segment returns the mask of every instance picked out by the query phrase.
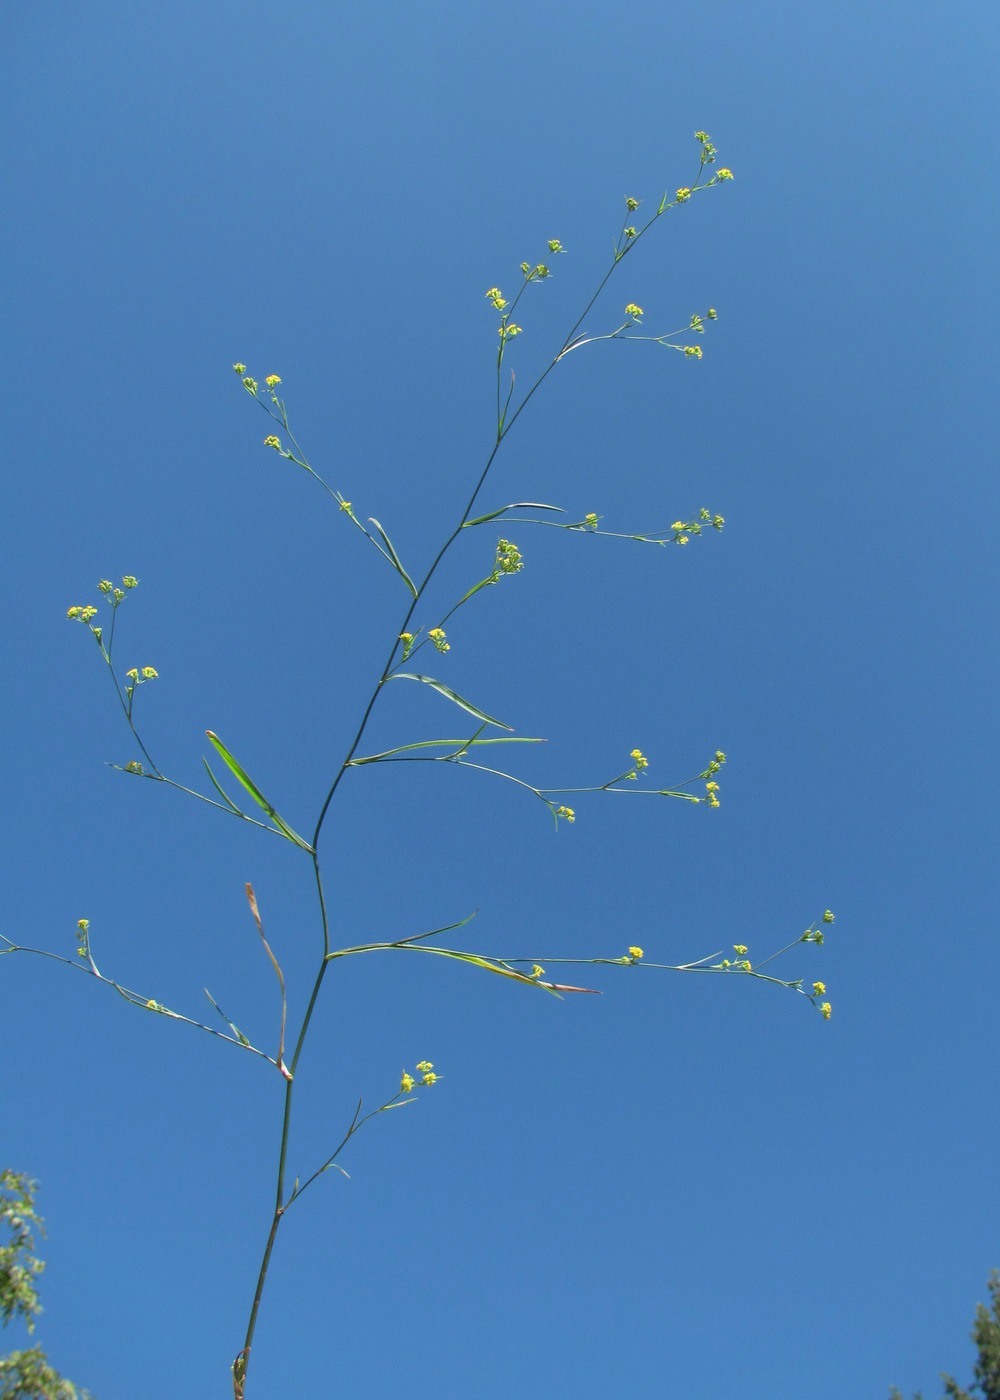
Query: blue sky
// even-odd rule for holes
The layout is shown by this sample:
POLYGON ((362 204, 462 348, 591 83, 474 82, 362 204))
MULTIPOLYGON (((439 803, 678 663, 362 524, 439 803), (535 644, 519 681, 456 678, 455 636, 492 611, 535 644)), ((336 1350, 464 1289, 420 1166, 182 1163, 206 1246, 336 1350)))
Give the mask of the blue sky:
MULTIPOLYGON (((306 1175, 341 1137, 359 1095, 372 1107, 424 1056, 444 1077, 411 1108, 372 1123, 286 1220, 271 1270, 247 1396, 339 1395, 356 1400, 879 1397, 969 1372, 971 1312, 1000 1256, 995 983, 996 408, 993 384, 997 11, 984 3, 796 5, 552 4, 87 4, 25 7, 7 27, 7 449, 3 933, 72 955, 76 919, 88 917, 101 967, 177 1010, 200 1015, 204 986, 260 1042, 274 1040, 277 997, 242 895, 251 880, 300 1017, 319 948, 309 864, 289 845, 104 765, 135 757, 94 644, 64 617, 104 576, 142 579, 120 618, 122 658, 160 671, 140 696, 143 733, 165 772, 198 786, 208 727, 220 734, 293 826, 310 829, 403 613, 406 591, 312 481, 260 445, 267 426, 229 367, 279 374, 296 433, 319 472, 386 530, 415 573, 431 561, 490 450, 496 327, 484 290, 513 287, 554 236, 569 250, 520 308, 511 359, 524 386, 542 369, 603 273, 628 194, 652 203, 695 177, 694 129, 708 129, 735 181, 673 212, 622 265, 585 325, 602 332, 635 300, 655 332, 716 306, 699 363, 645 344, 600 343, 567 357, 505 441, 483 507, 541 499, 628 533, 706 507, 725 515, 726 531, 668 551, 518 525, 525 568, 454 618, 439 678, 546 746, 516 755, 516 772, 543 786, 605 780, 638 744, 657 787, 688 777, 723 748, 722 807, 590 796, 557 834, 537 801, 483 776, 427 766, 355 769, 332 809, 320 846, 337 944, 403 936, 479 912, 465 946, 504 956, 616 956, 637 942, 651 961, 684 962, 742 942, 762 958, 832 907, 838 919, 824 948, 799 947, 778 968, 829 985, 829 1025, 802 999, 756 982, 608 968, 581 977, 605 994, 560 1001, 431 958, 371 957, 335 963, 297 1079, 292 1171, 306 1175)), ((269 1219, 282 1084, 262 1062, 122 1002, 57 965, 17 955, 0 963, 8 1052, 1 1157, 40 1178, 49 1232, 40 1337, 58 1366, 102 1400, 225 1396, 269 1219)), ((387 689, 369 731, 372 749, 465 730, 443 698, 413 685, 387 689)), ((423 622, 489 569, 495 537, 482 530, 448 557, 423 622)))

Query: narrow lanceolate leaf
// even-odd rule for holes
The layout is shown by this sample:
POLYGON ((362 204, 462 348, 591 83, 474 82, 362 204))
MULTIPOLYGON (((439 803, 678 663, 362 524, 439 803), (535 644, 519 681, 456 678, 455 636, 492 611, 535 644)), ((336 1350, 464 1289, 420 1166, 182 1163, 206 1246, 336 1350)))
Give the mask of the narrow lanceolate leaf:
POLYGON ((500 961, 461 951, 438 948, 431 946, 414 947, 413 951, 437 955, 456 960, 529 986, 536 986, 559 998, 561 993, 578 993, 601 994, 595 989, 591 989, 545 982, 522 973, 500 961))
POLYGON ((421 674, 413 673, 394 672, 388 679, 412 679, 426 684, 443 695, 464 710, 476 717, 503 729, 512 731, 512 727, 492 717, 460 696, 454 691, 439 681, 421 674))
POLYGON ((444 747, 466 749, 473 746, 516 743, 541 743, 547 741, 541 738, 516 736, 510 737, 455 739, 440 739, 416 742, 371 755, 349 760, 348 766, 360 766, 389 759, 396 755, 431 747, 444 747))
POLYGON ((311 853, 313 848, 281 819, 278 813, 222 742, 212 731, 206 731, 206 735, 226 765, 241 784, 268 815, 279 832, 296 845, 311 853))
POLYGON ((245 814, 232 801, 223 789, 215 777, 207 761, 203 757, 203 763, 211 782, 216 790, 234 814, 243 817, 245 814))
POLYGON ((370 522, 375 526, 387 550, 392 563, 410 590, 413 597, 417 598, 417 589, 403 566, 393 545, 380 523, 375 518, 369 518, 370 522))
POLYGON ((505 506, 497 510, 477 518, 465 522, 463 528, 470 527, 496 519, 507 511, 515 509, 536 509, 561 513, 565 513, 565 509, 548 504, 533 502, 517 502, 505 506))
POLYGON ((480 581, 469 589, 462 597, 455 606, 456 608, 461 606, 483 587, 488 586, 498 581, 498 575, 490 575, 480 581))
POLYGON ((246 1036, 227 1018, 219 1005, 211 995, 206 987, 203 991, 213 1007, 225 1023, 230 1028, 241 1045, 250 1049, 250 1042, 246 1036))

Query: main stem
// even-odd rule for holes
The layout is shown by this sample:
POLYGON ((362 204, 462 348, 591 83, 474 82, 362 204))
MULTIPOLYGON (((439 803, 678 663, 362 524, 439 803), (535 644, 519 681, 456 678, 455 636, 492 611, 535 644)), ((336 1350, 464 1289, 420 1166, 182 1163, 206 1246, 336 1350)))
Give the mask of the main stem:
POLYGON ((600 295, 618 264, 660 215, 655 215, 631 243, 617 253, 614 261, 563 342, 561 348, 529 390, 509 420, 498 423, 497 438, 459 521, 436 555, 418 588, 396 633, 384 668, 364 710, 358 729, 325 798, 312 837, 313 863, 324 936, 324 956, 315 980, 288 1070, 286 1085, 274 1211, 259 1272, 244 1345, 233 1364, 234 1400, 244 1400, 246 1378, 253 1339, 271 1256, 281 1221, 287 1207, 284 1198, 284 1179, 291 1120, 294 1075, 330 959, 329 924, 318 859, 318 841, 330 806, 341 781, 360 743, 381 690, 390 675, 399 644, 398 636, 406 631, 418 603, 446 554, 465 527, 503 441, 535 393, 569 349, 582 322, 600 295))

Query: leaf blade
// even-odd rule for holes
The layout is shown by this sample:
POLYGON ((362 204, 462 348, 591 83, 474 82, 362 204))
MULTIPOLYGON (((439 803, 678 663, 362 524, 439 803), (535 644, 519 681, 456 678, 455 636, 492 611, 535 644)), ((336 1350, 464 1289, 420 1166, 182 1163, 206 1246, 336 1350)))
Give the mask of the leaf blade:
POLYGON ((399 679, 412 679, 428 685, 467 712, 484 721, 506 730, 513 732, 513 727, 508 725, 489 715, 462 697, 449 687, 434 679, 419 673, 406 673, 396 671, 386 680, 399 679))
POLYGON ((401 561, 395 549, 380 522, 374 518, 369 517, 369 521, 374 525, 387 549, 392 563, 410 590, 414 600, 418 595, 417 588, 403 566, 401 561))
POLYGON ((564 508, 554 506, 546 503, 530 502, 515 502, 507 505, 497 510, 477 518, 464 522, 463 528, 475 526, 496 519, 508 511, 514 509, 538 509, 562 513, 566 513, 564 508))
POLYGON ((282 819, 273 806, 214 732, 207 729, 206 735, 226 765, 240 783, 269 816, 279 832, 294 844, 311 853, 314 849, 290 827, 282 819))

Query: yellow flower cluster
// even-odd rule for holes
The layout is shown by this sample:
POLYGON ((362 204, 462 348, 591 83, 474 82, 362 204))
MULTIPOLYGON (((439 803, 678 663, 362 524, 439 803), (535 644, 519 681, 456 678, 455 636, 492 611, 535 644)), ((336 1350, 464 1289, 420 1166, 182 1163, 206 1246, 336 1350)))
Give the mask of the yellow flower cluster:
MULTIPOLYGON (((420 1076, 419 1084, 428 1086, 433 1085, 440 1078, 433 1070, 433 1064, 427 1060, 419 1062, 416 1066, 416 1074, 420 1076)), ((401 1077, 400 1086, 400 1093, 410 1093, 418 1082, 414 1075, 404 1071, 401 1077)))
POLYGON ((438 651, 442 653, 447 653, 450 649, 450 645, 446 639, 446 633, 442 628, 438 627, 430 630, 428 636, 438 651))
POLYGON ((513 574, 520 571, 523 567, 522 557, 518 548, 515 544, 505 539, 500 539, 497 545, 493 579, 497 581, 501 574, 513 574))
POLYGON ((559 806, 556 810, 555 814, 557 818, 562 818, 569 823, 575 822, 575 813, 574 809, 564 806, 559 806))

